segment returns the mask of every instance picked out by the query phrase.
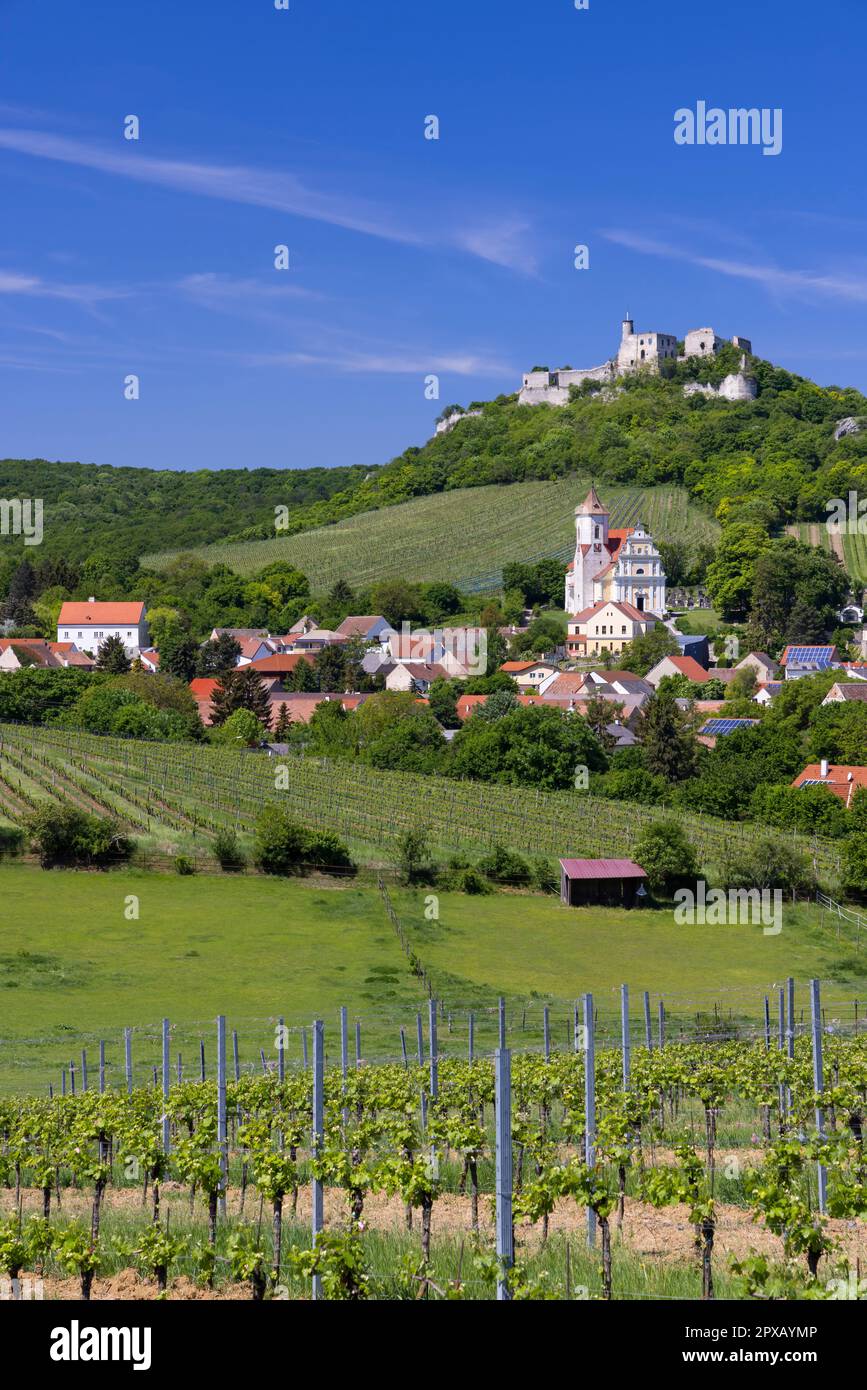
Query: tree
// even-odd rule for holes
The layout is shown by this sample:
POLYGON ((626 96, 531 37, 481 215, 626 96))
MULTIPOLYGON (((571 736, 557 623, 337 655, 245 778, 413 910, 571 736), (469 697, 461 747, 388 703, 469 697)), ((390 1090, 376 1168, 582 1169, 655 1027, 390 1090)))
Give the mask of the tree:
POLYGON ((779 837, 764 836, 727 853, 722 866, 723 887, 768 890, 785 890, 810 888, 815 886, 815 880, 805 855, 793 845, 779 837))
POLYGON ((680 654, 680 646, 669 630, 662 624, 657 624, 645 634, 638 636, 625 646, 621 654, 622 668, 640 676, 646 675, 664 656, 680 654))
POLYGON ((662 692, 650 697, 639 715, 638 736, 644 750, 647 768, 652 773, 664 776, 669 782, 676 783, 695 775, 698 764, 698 745, 673 695, 662 692))
POLYGON ((292 725, 292 721, 287 703, 280 703, 278 714, 274 730, 274 737, 276 741, 281 742, 285 741, 289 734, 292 725))
POLYGON ((304 692, 312 693, 319 690, 319 681, 317 673, 311 660, 304 656, 299 659, 290 673, 286 683, 287 689, 295 693, 304 692))
POLYGON ((97 669, 110 674, 122 674, 128 672, 131 664, 126 652, 124 644, 120 637, 111 635, 98 648, 96 665, 97 669))
POLYGON ((200 661, 200 649, 192 637, 180 629, 172 628, 167 633, 160 648, 160 671, 189 683, 194 677, 200 661))
POLYGON ((156 605, 148 610, 147 619, 149 634, 154 647, 162 653, 163 647, 167 637, 183 630, 183 620, 180 610, 175 607, 164 605, 156 605))
POLYGON ((256 715, 246 708, 238 708, 223 722, 211 731, 211 741, 218 746, 235 747, 256 747, 262 742, 264 730, 256 715))
POLYGON ((861 901, 867 898, 867 834, 861 833, 848 836, 842 847, 841 884, 845 892, 861 901))
POLYGON ((266 730, 270 725, 270 704, 265 686, 259 674, 248 665, 224 673, 214 691, 212 699, 212 724, 217 725, 221 724, 238 709, 249 710, 266 730))
POLYGON ((837 623, 837 612, 846 598, 849 582, 847 575, 831 554, 787 536, 772 542, 756 559, 751 594, 750 624, 763 634, 763 647, 780 641, 808 643, 820 641, 837 623))
POLYGON ((587 768, 589 772, 602 771, 607 767, 606 754, 584 718, 547 706, 518 707, 497 720, 485 720, 475 716, 466 722, 451 742, 444 770, 450 776, 471 778, 477 780, 564 790, 574 788, 577 768, 587 768))
POLYGON ((445 678, 439 677, 432 682, 428 692, 429 707, 431 712, 443 728, 450 729, 456 729, 460 727, 461 721, 457 713, 457 688, 455 682, 445 678))
POLYGON ((771 540, 763 526, 749 523, 737 523, 726 528, 718 545, 715 559, 708 567, 705 583, 714 607, 728 617, 743 615, 751 601, 758 557, 771 546, 771 540))
POLYGON ((623 713, 623 704, 595 695, 587 703, 584 717, 603 747, 610 750, 615 744, 615 737, 608 732, 608 726, 619 721, 623 713))
POLYGON ((314 673, 318 682, 318 689, 323 692, 344 692, 347 687, 347 667, 344 653, 339 645, 329 645, 322 648, 316 655, 314 663, 314 673))
POLYGON ((215 639, 210 640, 199 649, 196 673, 199 677, 219 676, 228 671, 234 669, 241 654, 241 647, 237 640, 229 633, 223 632, 215 639))
POLYGON ((671 896, 677 888, 695 882, 700 872, 695 851, 679 822, 673 819, 665 819, 644 827, 635 844, 634 859, 647 872, 649 886, 653 892, 671 896))
POLYGON ((398 863, 403 880, 408 885, 429 881, 431 870, 431 856, 429 848, 427 829, 421 825, 409 828, 398 840, 398 863))

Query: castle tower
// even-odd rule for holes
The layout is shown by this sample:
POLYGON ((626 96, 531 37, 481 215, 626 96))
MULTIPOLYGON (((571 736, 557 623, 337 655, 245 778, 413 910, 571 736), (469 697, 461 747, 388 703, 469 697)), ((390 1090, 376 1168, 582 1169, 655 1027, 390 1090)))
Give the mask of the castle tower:
POLYGON ((634 322, 628 315, 628 310, 627 315, 622 321, 621 342, 625 341, 629 337, 634 334, 634 322))

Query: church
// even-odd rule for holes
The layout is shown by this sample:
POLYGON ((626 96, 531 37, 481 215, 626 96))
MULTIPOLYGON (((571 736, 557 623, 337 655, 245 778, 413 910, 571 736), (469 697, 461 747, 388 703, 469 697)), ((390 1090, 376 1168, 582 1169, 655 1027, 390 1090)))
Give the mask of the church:
POLYGON ((564 608, 568 614, 575 615, 597 603, 607 601, 626 602, 639 612, 662 616, 666 608, 666 577, 658 550, 640 520, 635 527, 609 528, 610 513, 597 496, 594 486, 575 511, 576 543, 574 558, 566 571, 564 608))

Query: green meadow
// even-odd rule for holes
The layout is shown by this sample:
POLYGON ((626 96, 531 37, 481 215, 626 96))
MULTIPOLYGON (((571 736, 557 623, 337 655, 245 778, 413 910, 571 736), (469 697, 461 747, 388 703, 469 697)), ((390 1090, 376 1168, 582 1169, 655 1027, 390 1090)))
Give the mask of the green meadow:
MULTIPOLYGON (((59 1084, 60 1069, 86 1050, 92 1082, 101 1038, 106 1044, 109 1083, 123 1082, 123 1028, 132 1027, 135 1080, 145 1080, 160 1058, 160 1020, 172 1022, 172 1068, 180 1052, 184 1075, 198 1074, 200 1040, 204 1040, 208 1075, 214 1066, 214 1019, 222 1012, 238 1034, 241 1067, 254 1069, 275 1058, 274 1030, 280 1016, 289 1028, 288 1064, 302 1064, 304 1028, 317 1016, 325 1020, 330 1061, 339 1055, 337 1024, 341 1004, 348 1008, 353 1056, 355 1019, 361 1020, 362 1056, 369 1061, 401 1056, 400 1027, 405 1026, 409 1050, 415 1047, 416 1013, 427 1009, 427 995, 411 970, 374 887, 249 877, 160 875, 127 870, 101 874, 52 871, 11 864, 0 870, 0 1090, 22 1092, 59 1084)), ((595 996, 602 1034, 616 1031, 621 982, 630 986, 634 1027, 641 1031, 642 991, 665 999, 671 1031, 696 1025, 696 1015, 759 1021, 763 996, 792 974, 805 1004, 804 984, 814 975, 823 979, 826 1014, 851 1020, 854 1000, 867 998, 867 956, 853 932, 809 905, 785 908, 781 934, 767 937, 759 926, 677 926, 669 910, 565 909, 556 898, 510 893, 482 898, 391 889, 394 906, 444 1008, 439 1042, 446 1053, 465 1049, 467 1011, 476 1013, 479 1049, 494 1044, 497 997, 506 996, 515 1046, 539 1046, 543 1004, 550 1004, 554 1043, 563 1045, 575 997, 589 989, 595 996)))

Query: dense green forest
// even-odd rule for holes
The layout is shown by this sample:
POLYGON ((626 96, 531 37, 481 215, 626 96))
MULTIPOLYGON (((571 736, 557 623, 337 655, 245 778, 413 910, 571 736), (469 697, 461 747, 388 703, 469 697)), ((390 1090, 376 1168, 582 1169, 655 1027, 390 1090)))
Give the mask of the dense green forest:
MULTIPOLYGON (((42 498, 44 540, 38 552, 80 563, 98 552, 129 561, 156 547, 181 548, 221 539, 251 525, 273 525, 276 506, 302 511, 362 483, 369 470, 361 466, 291 470, 257 468, 209 471, 205 466, 192 472, 117 467, 82 463, 0 459, 0 498, 42 498)), ((22 555, 26 550, 19 538, 0 536, 0 558, 12 551, 22 555)))

